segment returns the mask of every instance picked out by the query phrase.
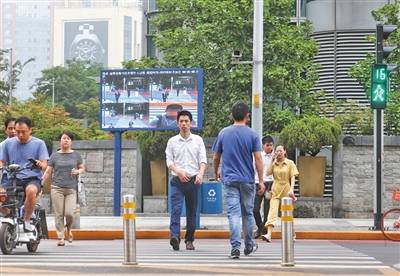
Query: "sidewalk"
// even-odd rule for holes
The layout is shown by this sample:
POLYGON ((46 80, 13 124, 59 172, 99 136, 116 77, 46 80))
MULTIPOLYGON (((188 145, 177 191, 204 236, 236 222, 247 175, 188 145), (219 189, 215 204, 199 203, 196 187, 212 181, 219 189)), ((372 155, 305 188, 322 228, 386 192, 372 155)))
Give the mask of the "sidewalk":
MULTIPOLYGON (((322 218, 296 218, 294 222, 294 226, 296 233, 297 239, 344 239, 357 240, 361 239, 374 240, 385 239, 380 231, 371 231, 367 229, 373 225, 373 219, 352 219, 322 218)), ((74 235, 76 239, 123 239, 123 222, 122 217, 106 216, 80 216, 79 229, 74 230, 74 235)), ((138 214, 136 221, 136 238, 169 238, 169 218, 167 214, 138 214)), ((201 215, 200 224, 200 229, 196 231, 197 238, 229 238, 229 227, 226 215, 201 215)), ((54 216, 48 216, 47 220, 50 238, 56 238, 54 228, 54 216)), ((273 238, 280 238, 280 224, 275 227, 273 238)), ((185 225, 185 218, 181 218, 182 229, 185 225)))

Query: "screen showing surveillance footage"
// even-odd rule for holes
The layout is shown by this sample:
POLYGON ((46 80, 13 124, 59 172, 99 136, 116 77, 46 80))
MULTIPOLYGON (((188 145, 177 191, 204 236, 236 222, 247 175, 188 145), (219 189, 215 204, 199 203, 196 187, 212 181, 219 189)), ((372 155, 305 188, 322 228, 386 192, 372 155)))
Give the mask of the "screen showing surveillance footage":
POLYGON ((162 69, 122 70, 105 70, 101 72, 100 80, 101 128, 104 130, 120 130, 149 129, 154 130, 177 129, 177 113, 182 110, 188 110, 193 114, 192 128, 202 128, 202 107, 203 73, 202 69, 198 68, 164 68, 162 69))

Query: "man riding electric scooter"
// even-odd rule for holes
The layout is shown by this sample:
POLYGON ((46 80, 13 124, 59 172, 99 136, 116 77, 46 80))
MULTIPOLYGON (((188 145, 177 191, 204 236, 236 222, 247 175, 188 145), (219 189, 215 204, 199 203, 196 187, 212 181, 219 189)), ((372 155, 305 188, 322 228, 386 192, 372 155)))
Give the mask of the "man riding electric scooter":
MULTIPOLYGON (((11 164, 18 164, 21 168, 25 168, 34 163, 33 169, 27 170, 20 170, 17 174, 16 178, 18 183, 23 186, 25 192, 24 213, 23 217, 24 223, 24 230, 28 232, 34 231, 34 227, 30 222, 35 207, 37 195, 41 192, 41 187, 42 171, 46 169, 49 156, 44 141, 32 136, 32 123, 30 119, 26 117, 18 117, 15 122, 15 126, 16 136, 5 141, 1 149, 0 156, 0 166, 5 167, 11 164)), ((3 187, 11 184, 7 182, 5 183, 1 183, 3 187)), ((7 215, 7 210, 0 210, 6 215, 7 215)))

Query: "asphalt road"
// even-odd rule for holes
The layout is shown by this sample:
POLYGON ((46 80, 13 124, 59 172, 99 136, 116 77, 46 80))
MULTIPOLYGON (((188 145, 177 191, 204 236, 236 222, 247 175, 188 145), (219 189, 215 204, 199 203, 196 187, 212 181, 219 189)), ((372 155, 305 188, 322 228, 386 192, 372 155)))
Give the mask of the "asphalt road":
POLYGON ((269 275, 385 275, 396 276, 400 275, 400 244, 386 241, 338 241, 316 240, 298 240, 295 244, 295 267, 281 267, 281 251, 280 240, 275 240, 271 243, 259 242, 259 249, 253 254, 249 256, 242 255, 238 261, 227 258, 230 250, 229 241, 225 239, 215 239, 211 240, 203 239, 195 241, 196 251, 186 251, 182 242, 180 251, 174 251, 170 248, 168 240, 163 240, 137 240, 137 259, 138 265, 124 265, 123 240, 101 241, 76 241, 63 247, 56 247, 56 240, 46 240, 41 243, 37 253, 28 253, 25 247, 20 247, 15 250, 12 255, 0 255, 0 275, 119 275, 269 275))

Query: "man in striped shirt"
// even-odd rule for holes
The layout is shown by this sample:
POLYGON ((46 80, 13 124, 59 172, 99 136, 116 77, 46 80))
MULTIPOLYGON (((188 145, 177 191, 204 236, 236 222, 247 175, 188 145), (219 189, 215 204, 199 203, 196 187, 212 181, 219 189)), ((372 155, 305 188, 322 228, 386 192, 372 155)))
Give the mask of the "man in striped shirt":
POLYGON ((187 251, 195 249, 193 245, 195 229, 197 200, 201 182, 202 183, 207 161, 205 145, 201 137, 190 132, 190 128, 192 123, 192 115, 188 110, 183 110, 178 113, 177 119, 177 123, 180 131, 179 134, 169 139, 166 149, 166 163, 172 174, 170 194, 171 198, 170 225, 170 244, 174 250, 179 250, 180 236, 180 217, 182 210, 183 200, 185 197, 186 209, 186 220, 187 218, 185 241, 187 251))

